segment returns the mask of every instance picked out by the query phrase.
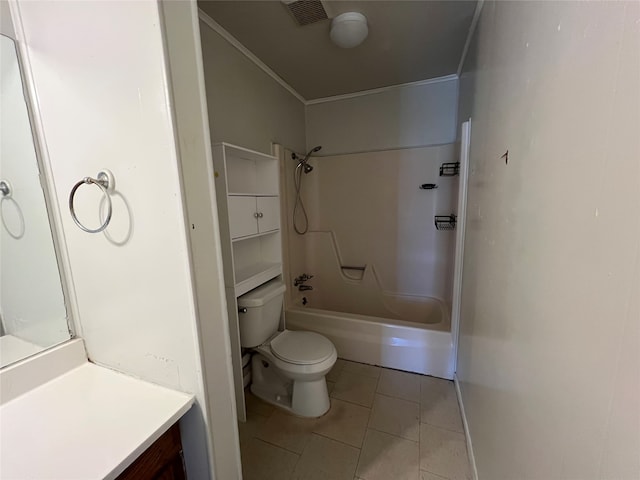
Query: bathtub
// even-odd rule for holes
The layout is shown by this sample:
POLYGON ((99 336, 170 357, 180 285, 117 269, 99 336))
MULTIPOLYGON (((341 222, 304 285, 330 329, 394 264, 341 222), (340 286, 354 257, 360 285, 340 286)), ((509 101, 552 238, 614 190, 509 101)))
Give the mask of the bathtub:
POLYGON ((441 300, 427 297, 412 298, 395 296, 385 298, 385 309, 376 311, 380 316, 335 311, 296 304, 286 309, 286 325, 288 329, 313 331, 324 335, 334 343, 340 358, 375 365, 449 379, 453 379, 453 343, 451 331, 449 308, 441 300))

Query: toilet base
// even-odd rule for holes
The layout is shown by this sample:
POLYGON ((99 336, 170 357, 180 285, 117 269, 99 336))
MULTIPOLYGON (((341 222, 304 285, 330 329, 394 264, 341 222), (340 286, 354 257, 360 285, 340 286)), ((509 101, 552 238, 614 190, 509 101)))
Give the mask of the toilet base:
POLYGON ((319 417, 325 414, 330 409, 330 402, 325 377, 318 380, 307 382, 295 381, 293 385, 292 406, 292 411, 299 416, 308 417, 319 417))
POLYGON ((255 353, 252 359, 252 377, 251 392, 256 396, 266 402, 281 408, 297 416, 315 418, 323 415, 330 409, 330 402, 325 377, 309 381, 292 380, 287 378, 265 357, 255 353))

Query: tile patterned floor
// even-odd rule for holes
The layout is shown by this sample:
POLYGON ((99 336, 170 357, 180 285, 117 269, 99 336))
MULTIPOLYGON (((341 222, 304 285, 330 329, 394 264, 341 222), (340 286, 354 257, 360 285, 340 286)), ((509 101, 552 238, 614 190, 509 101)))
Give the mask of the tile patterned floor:
POLYGON ((453 383, 445 380, 346 361, 339 359, 327 378, 332 405, 330 411, 320 419, 304 419, 290 415, 247 394, 247 422, 239 424, 244 480, 467 480, 471 478, 462 424, 453 383))

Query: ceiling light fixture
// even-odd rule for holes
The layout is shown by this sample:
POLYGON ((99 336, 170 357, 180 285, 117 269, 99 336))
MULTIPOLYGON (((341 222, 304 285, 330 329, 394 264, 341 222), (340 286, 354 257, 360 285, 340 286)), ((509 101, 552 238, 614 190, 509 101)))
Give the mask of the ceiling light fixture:
POLYGON ((367 38, 368 32, 367 18, 360 13, 354 12, 348 12, 337 16, 332 20, 330 34, 331 40, 338 46, 342 48, 352 48, 361 44, 367 38))

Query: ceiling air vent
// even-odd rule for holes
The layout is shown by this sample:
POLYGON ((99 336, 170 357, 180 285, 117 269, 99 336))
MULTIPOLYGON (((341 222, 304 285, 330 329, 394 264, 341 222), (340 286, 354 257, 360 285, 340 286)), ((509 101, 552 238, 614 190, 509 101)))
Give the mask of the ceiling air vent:
POLYGON ((322 1, 318 0, 282 0, 282 1, 294 17, 298 23, 298 24, 302 26, 310 24, 323 20, 328 19, 327 13, 322 1))

